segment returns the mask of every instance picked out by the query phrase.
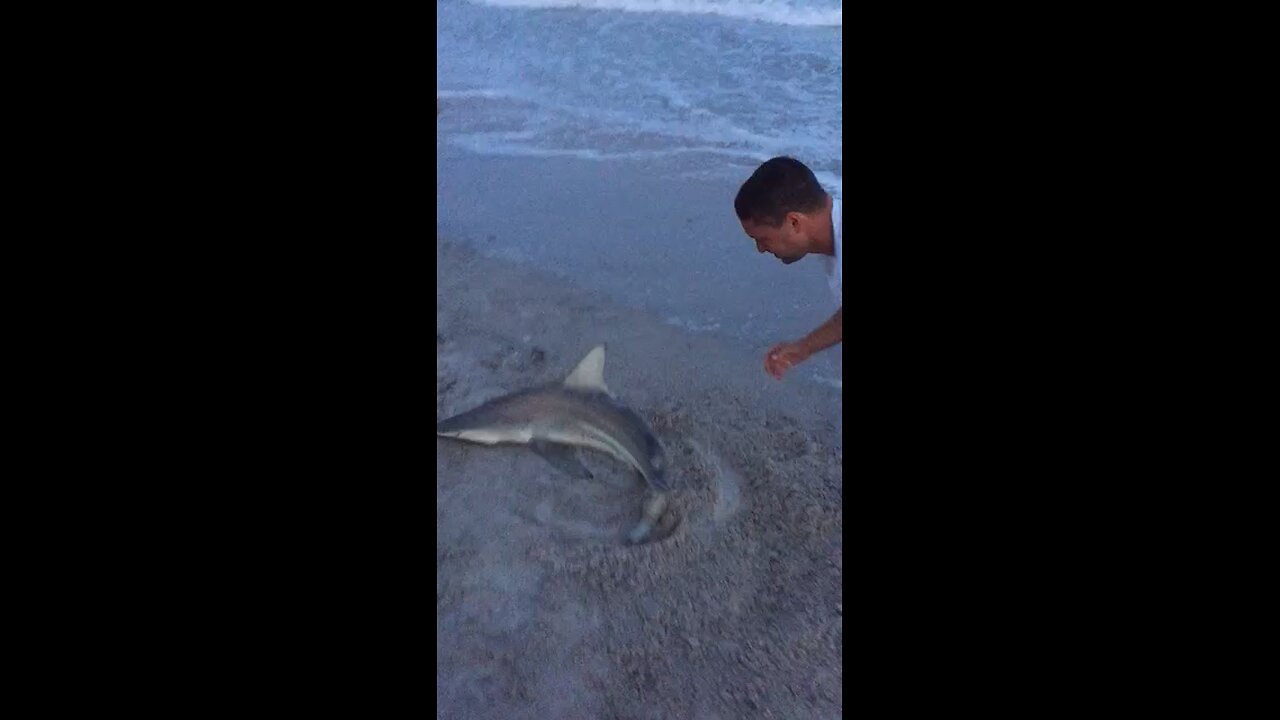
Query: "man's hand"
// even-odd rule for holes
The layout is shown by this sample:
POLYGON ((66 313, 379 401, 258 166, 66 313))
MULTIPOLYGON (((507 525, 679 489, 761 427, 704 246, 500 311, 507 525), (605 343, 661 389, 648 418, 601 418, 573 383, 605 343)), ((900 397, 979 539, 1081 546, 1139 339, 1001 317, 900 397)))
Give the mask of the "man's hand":
POLYGON ((800 341, 778 344, 771 348, 766 355, 764 364, 766 372, 778 379, 790 368, 806 360, 816 352, 820 352, 842 341, 842 308, 836 311, 829 319, 800 341))
POLYGON ((775 378, 780 380, 785 372, 792 367, 805 361, 811 354, 801 342, 791 343, 784 342, 773 346, 766 354, 764 363, 765 371, 775 378))

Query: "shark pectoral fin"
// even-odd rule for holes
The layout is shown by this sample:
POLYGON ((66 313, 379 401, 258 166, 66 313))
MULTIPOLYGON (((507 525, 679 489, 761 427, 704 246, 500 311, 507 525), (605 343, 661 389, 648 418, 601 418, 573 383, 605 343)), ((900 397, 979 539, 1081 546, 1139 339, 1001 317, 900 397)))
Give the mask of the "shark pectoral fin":
POLYGON ((528 445, 531 449, 558 469, 575 478, 591 479, 593 475, 580 461, 575 450, 568 446, 555 444, 544 441, 533 441, 528 445))

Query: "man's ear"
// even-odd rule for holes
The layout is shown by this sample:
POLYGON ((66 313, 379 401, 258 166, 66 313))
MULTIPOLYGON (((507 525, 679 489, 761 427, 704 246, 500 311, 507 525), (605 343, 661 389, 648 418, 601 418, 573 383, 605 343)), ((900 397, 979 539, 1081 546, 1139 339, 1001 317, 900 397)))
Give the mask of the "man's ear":
POLYGON ((804 220, 802 213, 792 211, 786 214, 784 222, 793 232, 798 232, 802 227, 804 220))

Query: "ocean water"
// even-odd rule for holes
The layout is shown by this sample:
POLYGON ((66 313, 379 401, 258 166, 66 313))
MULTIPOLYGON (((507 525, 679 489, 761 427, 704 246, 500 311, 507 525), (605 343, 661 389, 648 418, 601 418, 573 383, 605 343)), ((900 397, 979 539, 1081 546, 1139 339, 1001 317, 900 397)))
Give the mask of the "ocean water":
MULTIPOLYGON (((760 351, 777 341, 799 339, 835 311, 816 257, 785 269, 769 255, 759 255, 736 223, 731 201, 738 186, 762 160, 785 153, 804 161, 831 192, 842 197, 842 0, 437 0, 437 166, 443 169, 437 189, 439 231, 475 243, 481 251, 557 273, 578 285, 648 309, 689 332, 722 334, 744 340, 760 351), (663 183, 674 173, 688 178, 676 197, 663 183), (545 158, 559 158, 553 176, 544 172, 545 158), (623 166, 645 168, 638 176, 617 172, 623 166), (565 198, 590 198, 565 211, 565 198)), ((798 375, 841 391, 841 345, 808 361, 798 375)))
POLYGON ((831 191, 842 195, 842 0, 438 0, 437 5, 437 96, 443 108, 463 104, 466 113, 443 112, 438 121, 443 140, 479 153, 590 158, 669 158, 687 174, 741 180, 761 161, 783 153, 802 159, 831 191))

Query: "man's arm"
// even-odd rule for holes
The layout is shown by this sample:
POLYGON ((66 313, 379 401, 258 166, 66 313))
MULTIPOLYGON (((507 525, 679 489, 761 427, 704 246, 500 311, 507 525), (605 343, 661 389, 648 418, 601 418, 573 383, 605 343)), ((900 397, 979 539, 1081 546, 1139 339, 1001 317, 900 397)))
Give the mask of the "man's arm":
POLYGON ((838 343, 842 342, 842 306, 827 320, 798 343, 803 347, 810 356, 829 348, 838 343))
POLYGON ((782 343, 771 348, 765 356, 765 371, 779 380, 785 371, 807 359, 814 354, 842 342, 842 306, 826 321, 802 339, 793 343, 782 343))

